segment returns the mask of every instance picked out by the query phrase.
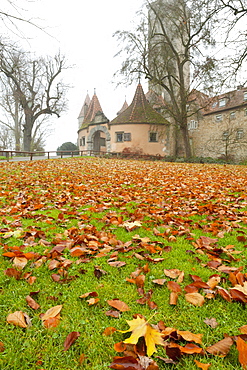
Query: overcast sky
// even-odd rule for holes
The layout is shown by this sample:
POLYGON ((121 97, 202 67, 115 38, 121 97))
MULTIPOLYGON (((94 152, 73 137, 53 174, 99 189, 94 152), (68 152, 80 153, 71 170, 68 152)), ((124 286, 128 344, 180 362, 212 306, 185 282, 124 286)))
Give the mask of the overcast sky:
POLYGON ((113 82, 113 75, 120 65, 120 60, 113 57, 118 50, 116 38, 111 37, 116 30, 127 30, 131 28, 131 23, 137 22, 136 13, 144 2, 143 0, 71 0, 67 1, 57 0, 27 0, 23 2, 19 0, 24 9, 29 11, 21 14, 38 18, 36 22, 43 27, 46 26, 46 31, 54 37, 51 37, 29 26, 22 26, 23 33, 30 38, 29 42, 21 40, 25 48, 30 48, 38 54, 53 55, 60 50, 67 58, 68 64, 72 66, 64 75, 65 80, 73 86, 68 95, 69 103, 68 111, 58 119, 54 116, 51 120, 54 128, 53 134, 47 139, 46 150, 54 150, 65 141, 76 142, 78 126, 77 119, 87 93, 92 97, 95 89, 103 110, 108 119, 113 119, 122 106, 126 97, 127 103, 131 103, 136 86, 124 87, 117 87, 113 82))

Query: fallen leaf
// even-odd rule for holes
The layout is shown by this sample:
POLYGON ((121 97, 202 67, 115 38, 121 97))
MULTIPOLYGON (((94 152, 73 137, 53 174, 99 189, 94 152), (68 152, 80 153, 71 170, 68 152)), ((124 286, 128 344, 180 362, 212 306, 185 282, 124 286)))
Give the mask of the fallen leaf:
POLYGON ((155 284, 161 285, 165 285, 163 284, 168 280, 164 279, 156 279, 151 281, 155 284))
POLYGON ((207 370, 211 365, 212 364, 208 364, 202 363, 196 360, 194 360, 194 361, 198 367, 202 369, 203 370, 207 370))
POLYGON ((0 353, 5 351, 4 343, 0 341, 0 353))
POLYGON ((195 292, 196 293, 187 293, 185 294, 185 298, 187 302, 191 303, 196 306, 201 306, 203 305, 205 300, 204 301, 204 297, 199 293, 195 292))
POLYGON ((243 326, 239 328, 240 332, 243 334, 247 334, 247 325, 243 325, 243 326))
POLYGON ((26 322, 24 313, 21 311, 15 311, 15 312, 8 315, 7 318, 7 322, 12 324, 16 326, 22 327, 23 328, 27 328, 28 326, 27 322, 26 322))
POLYGON ((212 319, 207 318, 204 320, 204 324, 205 323, 210 326, 210 327, 215 328, 219 325, 216 320, 215 318, 210 318, 212 319))
POLYGON ((213 345, 206 348, 206 351, 211 354, 214 355, 218 355, 224 357, 227 355, 233 343, 233 339, 231 337, 227 337, 222 340, 218 342, 213 345))
POLYGON ((89 305, 89 306, 97 304, 99 302, 99 298, 91 298, 88 300, 87 301, 89 305))
POLYGON ((143 318, 139 316, 137 316, 137 318, 130 321, 126 320, 128 324, 130 327, 128 330, 124 331, 119 331, 123 333, 130 332, 132 332, 131 336, 124 341, 124 343, 138 344, 137 343, 140 337, 144 337, 147 348, 147 354, 150 358, 155 351, 156 353, 156 349, 155 345, 164 345, 164 340, 163 342, 162 334, 154 328, 143 318))
POLYGON ((239 337, 238 337, 236 342, 237 346, 238 353, 238 358, 241 365, 244 369, 247 369, 247 344, 244 340, 239 337))
POLYGON ((114 357, 113 362, 108 366, 113 369, 130 370, 145 370, 140 364, 138 361, 138 360, 131 356, 127 356, 123 357, 114 357))
POLYGON ((30 307, 35 310, 39 309, 40 307, 40 306, 32 297, 28 295, 27 297, 26 295, 26 301, 29 306, 30 307))
POLYGON ((53 318, 57 316, 60 312, 62 308, 62 305, 59 305, 52 307, 46 311, 46 312, 41 318, 43 322, 51 318, 53 318))
POLYGON ((168 277, 172 278, 173 279, 177 278, 179 275, 180 277, 180 275, 182 271, 181 271, 177 269, 164 269, 164 274, 168 277))
POLYGON ((129 311, 130 309, 127 304, 123 302, 118 299, 114 299, 112 300, 108 300, 107 303, 111 306, 122 312, 129 311))
POLYGON ((74 331, 69 334, 68 335, 65 340, 64 345, 64 351, 67 351, 71 346, 78 338, 80 335, 80 333, 76 331, 74 331))
POLYGON ((114 333, 117 329, 113 327, 108 327, 104 330, 103 335, 108 336, 109 336, 114 333))
POLYGON ((190 342, 192 341, 196 343, 201 344, 202 342, 202 338, 203 334, 195 334, 188 331, 183 331, 177 330, 177 333, 182 336, 183 339, 190 342))
POLYGON ((15 257, 13 260, 13 266, 17 268, 18 269, 23 270, 26 265, 28 261, 27 258, 23 257, 15 257))

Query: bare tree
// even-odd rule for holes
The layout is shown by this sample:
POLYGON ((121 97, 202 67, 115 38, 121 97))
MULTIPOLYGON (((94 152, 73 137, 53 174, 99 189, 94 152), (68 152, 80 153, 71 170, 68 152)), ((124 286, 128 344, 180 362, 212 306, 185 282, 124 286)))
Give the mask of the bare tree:
POLYGON ((206 55, 206 47, 211 48, 214 44, 214 39, 211 30, 219 9, 214 1, 203 0, 191 1, 185 0, 165 1, 159 0, 152 2, 147 1, 148 17, 142 16, 142 20, 133 32, 125 31, 118 31, 114 33, 125 47, 121 47, 119 54, 124 54, 125 58, 119 71, 128 81, 132 81, 132 75, 143 75, 150 81, 150 86, 163 95, 166 101, 165 109, 173 124, 176 143, 175 156, 178 152, 178 141, 182 139, 185 157, 191 157, 191 151, 187 122, 189 117, 195 113, 188 109, 191 88, 201 88, 212 87, 214 81, 220 81, 214 77, 217 73, 217 60, 212 57, 210 51, 206 55), (205 81, 204 86, 201 81, 205 81))
POLYGON ((13 149, 14 142, 13 133, 10 129, 5 126, 4 126, 0 124, 0 149, 4 150, 7 149, 13 149))
POLYGON ((0 47, 0 72, 6 79, 6 83, 11 86, 13 93, 13 98, 17 104, 19 104, 22 110, 24 119, 22 124, 23 136, 23 149, 30 152, 32 141, 32 133, 36 123, 49 115, 55 115, 59 117, 61 112, 66 109, 66 100, 65 96, 68 88, 59 78, 61 73, 66 67, 65 58, 59 54, 53 58, 49 57, 45 58, 42 57, 35 59, 29 54, 17 49, 12 45, 7 45, 1 42, 0 47))

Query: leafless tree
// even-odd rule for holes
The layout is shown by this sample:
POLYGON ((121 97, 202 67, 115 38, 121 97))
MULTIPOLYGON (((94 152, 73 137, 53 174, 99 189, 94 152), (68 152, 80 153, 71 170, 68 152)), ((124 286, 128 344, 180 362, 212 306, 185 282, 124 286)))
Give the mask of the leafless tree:
POLYGON ((216 6, 216 1, 202 0, 192 1, 184 0, 166 1, 158 0, 153 2, 147 1, 148 16, 143 15, 138 26, 133 32, 125 31, 117 31, 115 35, 121 43, 119 55, 124 55, 124 60, 118 73, 124 76, 128 82, 132 82, 134 76, 144 75, 150 82, 150 86, 163 94, 166 101, 166 112, 171 118, 177 144, 175 150, 176 156, 178 147, 178 139, 182 138, 186 158, 191 156, 191 150, 188 132, 187 119, 195 112, 188 111, 188 107, 191 89, 200 87, 201 88, 212 87, 214 81, 220 81, 215 78, 217 71, 217 60, 213 58, 210 50, 206 50, 214 45, 214 40, 211 30, 219 10, 216 6), (202 81, 206 81, 203 87, 202 81))
POLYGON ((32 144, 32 136, 35 126, 38 122, 42 122, 42 118, 52 115, 60 116, 60 113, 66 109, 66 94, 68 86, 64 84, 60 78, 60 75, 66 67, 65 57, 58 54, 54 58, 48 57, 46 58, 42 57, 35 59, 30 55, 22 50, 18 50, 15 46, 1 42, 0 47, 0 73, 5 79, 5 84, 10 85, 13 93, 12 98, 15 104, 20 107, 23 115, 22 132, 23 130, 23 149, 30 152, 32 144))

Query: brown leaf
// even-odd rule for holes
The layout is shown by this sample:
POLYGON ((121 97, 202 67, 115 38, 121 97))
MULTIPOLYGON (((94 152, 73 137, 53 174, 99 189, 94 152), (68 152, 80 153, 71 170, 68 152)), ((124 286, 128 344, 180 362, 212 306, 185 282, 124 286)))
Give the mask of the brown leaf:
POLYGON ((169 304, 172 305, 177 305, 178 295, 178 293, 176 292, 172 292, 170 293, 169 304))
POLYGON ((173 292, 178 293, 180 293, 182 291, 180 286, 179 285, 179 284, 173 281, 168 281, 167 286, 167 288, 173 292))
POLYGON ((80 335, 80 333, 75 331, 74 331, 69 334, 68 335, 65 340, 64 345, 64 351, 67 351, 71 346, 77 339, 80 335))
POLYGON ((118 299, 114 299, 112 300, 108 300, 107 303, 111 306, 122 312, 129 311, 130 309, 127 304, 123 302, 118 299))
POLYGON ((126 265, 126 262, 122 261, 111 261, 113 262, 108 262, 109 265, 113 267, 118 267, 116 268, 122 267, 126 265))
POLYGON ((0 353, 5 351, 4 343, 0 341, 0 353))
POLYGON ((204 320, 204 324, 205 323, 210 326, 210 327, 215 328, 219 325, 216 320, 215 318, 210 318, 212 319, 207 318, 204 320))
POLYGON ((202 348, 198 346, 193 343, 187 343, 184 347, 180 346, 180 349, 182 353, 187 354, 201 354, 203 352, 203 348, 202 348))
POLYGON ((5 270, 4 273, 5 275, 9 277, 13 277, 17 280, 20 280, 21 276, 21 271, 19 271, 14 268, 9 268, 5 270))
POLYGON ((208 286, 209 284, 210 289, 214 289, 220 282, 221 278, 219 275, 215 274, 216 275, 211 276, 207 282, 208 286))
POLYGON ((109 311, 105 312, 105 315, 108 316, 116 318, 119 318, 120 316, 120 312, 118 311, 112 310, 107 310, 109 311))
POLYGON ((110 368, 114 369, 129 370, 127 369, 134 370, 145 370, 140 364, 138 361, 138 360, 131 356, 127 356, 123 357, 114 357, 113 361, 109 366, 110 368))
POLYGON ((21 311, 15 311, 15 312, 8 315, 7 318, 7 322, 12 324, 16 326, 22 327, 23 328, 27 328, 28 326, 27 322, 26 322, 24 313, 21 311))
POLYGON ((206 351, 211 354, 214 355, 218 355, 224 357, 227 355, 233 343, 233 339, 231 337, 227 337, 222 340, 218 342, 213 345, 206 348, 206 351))
POLYGON ((185 294, 185 298, 187 302, 191 303, 196 306, 202 306, 204 304, 204 300, 205 301, 203 296, 199 293, 195 292, 196 293, 189 293, 185 294))
POLYGON ((239 354, 238 357, 239 361, 241 365, 244 369, 247 369, 247 344, 244 340, 239 337, 238 336, 236 343, 237 341, 237 349, 239 354))
POLYGON ((224 299, 229 302, 233 301, 232 300, 230 293, 225 289, 221 287, 217 286, 217 291, 221 296, 224 299))
POLYGON ((29 306, 30 307, 35 310, 39 309, 40 307, 40 306, 32 297, 28 295, 27 297, 26 295, 26 301, 29 306))

